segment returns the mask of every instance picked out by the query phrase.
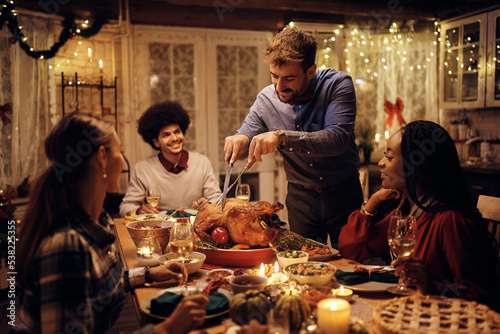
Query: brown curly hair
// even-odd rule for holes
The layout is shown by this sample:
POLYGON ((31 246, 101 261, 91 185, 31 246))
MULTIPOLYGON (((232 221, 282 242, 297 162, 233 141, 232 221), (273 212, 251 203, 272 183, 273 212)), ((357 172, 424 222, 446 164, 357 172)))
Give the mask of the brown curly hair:
POLYGON ((148 108, 138 120, 138 133, 142 136, 143 140, 156 150, 160 150, 160 148, 156 147, 153 140, 158 138, 160 130, 164 127, 173 124, 178 124, 184 135, 190 124, 190 117, 184 109, 178 102, 170 101, 166 101, 161 103, 155 104, 148 108))
POLYGON ((304 31, 299 30, 296 28, 287 28, 278 33, 268 45, 265 52, 264 58, 266 62, 272 65, 280 66, 290 62, 300 62, 305 73, 315 62, 316 53, 318 44, 312 35, 304 31))

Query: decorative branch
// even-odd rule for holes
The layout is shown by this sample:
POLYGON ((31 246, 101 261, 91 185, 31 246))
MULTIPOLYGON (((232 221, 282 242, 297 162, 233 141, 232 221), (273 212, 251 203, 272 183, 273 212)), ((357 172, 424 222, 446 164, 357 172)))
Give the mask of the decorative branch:
POLYGON ((107 23, 107 19, 102 16, 97 16, 89 28, 83 29, 78 28, 75 22, 76 18, 74 14, 70 13, 65 14, 62 23, 63 29, 59 35, 59 39, 49 50, 34 50, 27 42, 28 38, 23 34, 17 20, 17 13, 14 8, 13 1, 0 0, 0 6, 4 7, 0 10, 0 31, 6 22, 11 33, 13 42, 17 41, 24 52, 29 56, 36 59, 49 59, 54 57, 58 51, 70 38, 73 39, 77 36, 88 38, 97 34, 105 23, 107 23))

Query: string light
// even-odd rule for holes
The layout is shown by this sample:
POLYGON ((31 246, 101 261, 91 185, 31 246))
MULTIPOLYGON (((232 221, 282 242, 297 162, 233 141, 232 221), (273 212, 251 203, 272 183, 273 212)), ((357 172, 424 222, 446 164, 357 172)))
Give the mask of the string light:
MULTIPOLYGON (((36 59, 46 59, 53 58, 57 52, 69 39, 73 39, 77 35, 86 38, 88 38, 98 33, 107 20, 103 17, 97 17, 93 22, 91 26, 82 30, 76 27, 76 17, 72 14, 66 14, 62 23, 63 27, 57 42, 52 45, 48 50, 35 50, 27 44, 28 38, 22 33, 23 26, 19 24, 17 18, 18 14, 14 7, 14 1, 2 1, 3 4, 0 8, 0 31, 3 27, 6 24, 12 36, 11 43, 13 44, 17 42, 22 50, 29 56, 36 59)), ((84 23, 88 26, 89 20, 85 20, 84 23)))

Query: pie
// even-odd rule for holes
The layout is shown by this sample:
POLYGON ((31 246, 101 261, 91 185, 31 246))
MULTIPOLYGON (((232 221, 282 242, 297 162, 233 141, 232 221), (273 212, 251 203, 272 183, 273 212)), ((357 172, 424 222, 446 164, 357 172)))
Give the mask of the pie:
POLYGON ((395 298, 379 305, 375 309, 373 315, 373 320, 374 326, 378 333, 384 334, 389 333, 483 333, 500 333, 500 314, 495 312, 485 305, 472 301, 466 301, 462 299, 455 299, 437 296, 430 296, 414 295, 412 296, 395 298))

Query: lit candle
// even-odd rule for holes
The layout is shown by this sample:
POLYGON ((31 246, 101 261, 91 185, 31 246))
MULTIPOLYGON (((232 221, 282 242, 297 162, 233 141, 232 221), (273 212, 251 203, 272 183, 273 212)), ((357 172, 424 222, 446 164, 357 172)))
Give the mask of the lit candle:
POLYGON ((380 135, 381 134, 377 133, 375 135, 375 140, 376 144, 378 144, 380 140, 380 135))
POLYGON ((334 289, 333 292, 335 297, 346 300, 347 302, 351 301, 353 295, 353 291, 350 289, 344 288, 342 284, 339 289, 334 289))
POLYGON ((265 277, 265 268, 263 263, 261 263, 260 270, 260 276, 265 277))
POLYGON ((276 284, 281 282, 281 273, 279 273, 279 265, 277 261, 275 263, 275 268, 274 272, 270 278, 268 279, 268 283, 271 284, 276 284))
POLYGON ((159 256, 152 251, 150 247, 146 246, 145 247, 139 248, 138 247, 137 254, 137 258, 136 256, 139 265, 142 266, 156 266, 159 264, 158 260, 159 256))
POLYGON ((386 140, 388 140, 390 136, 389 133, 388 129, 387 131, 386 129, 384 133, 385 139, 386 140))
POLYGON ((92 49, 90 48, 88 48, 88 57, 89 59, 92 58, 92 49))
POLYGON ((103 60, 101 59, 99 59, 99 67, 102 71, 103 67, 103 60))
POLYGON ((351 309, 350 305, 347 301, 342 299, 328 298, 320 301, 317 306, 317 324, 323 334, 349 334, 349 329, 350 317, 351 309))

